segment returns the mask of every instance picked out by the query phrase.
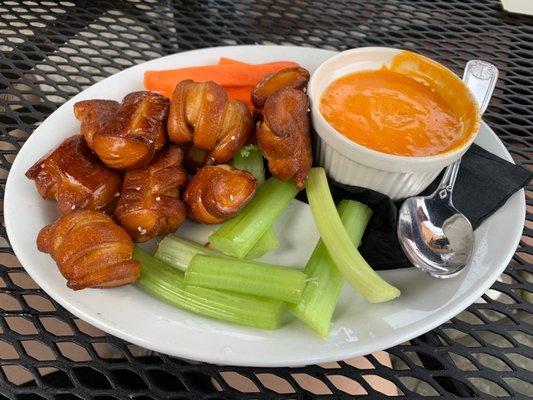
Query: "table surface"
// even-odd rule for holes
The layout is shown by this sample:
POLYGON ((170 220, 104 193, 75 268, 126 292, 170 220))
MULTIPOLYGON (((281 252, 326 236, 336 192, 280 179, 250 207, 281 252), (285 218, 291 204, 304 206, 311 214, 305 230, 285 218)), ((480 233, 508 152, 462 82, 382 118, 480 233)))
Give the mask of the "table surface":
MULTIPOLYGON (((0 6, 0 138, 2 196, 11 163, 33 129, 70 97, 109 75, 146 60, 189 49, 236 44, 288 44, 340 50, 369 45, 381 45, 411 49, 438 60, 460 74, 467 60, 480 57, 495 63, 502 73, 494 97, 484 118, 503 141, 517 162, 531 169, 533 141, 533 17, 504 13, 499 2, 478 0, 416 1, 393 0, 320 2, 298 0, 242 1, 82 1, 1 1, 0 6)), ((401 396, 415 399, 426 395, 449 399, 493 395, 517 398, 533 395, 533 343, 532 310, 533 282, 531 213, 532 195, 527 187, 528 214, 524 235, 508 268, 491 290, 464 312, 426 335, 388 350, 393 367, 383 365, 376 357, 302 368, 241 368, 192 363, 150 352, 103 333, 69 314, 43 292, 22 269, 10 247, 3 223, 0 228, 0 399, 155 398, 264 399, 352 398, 348 392, 368 393, 373 398, 384 398, 376 383, 391 381, 401 396)))

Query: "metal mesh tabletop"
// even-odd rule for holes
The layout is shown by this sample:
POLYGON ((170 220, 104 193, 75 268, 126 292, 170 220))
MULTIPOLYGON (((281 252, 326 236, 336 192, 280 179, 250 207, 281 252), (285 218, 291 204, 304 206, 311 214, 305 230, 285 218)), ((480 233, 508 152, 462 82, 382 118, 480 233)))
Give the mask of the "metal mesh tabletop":
MULTIPOLYGON (((531 169, 533 144, 533 18, 505 13, 498 1, 471 0, 411 1, 392 0, 323 2, 296 0, 246 1, 81 1, 0 1, 0 140, 2 197, 9 168, 24 141, 41 122, 70 97, 107 76, 148 59, 189 49, 232 44, 288 44, 340 50, 359 46, 378 45, 407 48, 425 54, 460 72, 466 61, 475 57, 490 60, 502 71, 494 97, 484 119, 501 138, 517 162, 531 169)), ((26 274, 10 248, 3 223, 0 231, 0 399, 21 399, 150 399, 168 398, 179 399, 263 399, 352 398, 351 393, 366 393, 373 398, 386 397, 378 390, 384 381, 392 382, 399 395, 414 399, 428 395, 448 399, 489 395, 521 398, 533 395, 533 328, 532 323, 533 269, 532 192, 527 188, 528 215, 521 243, 504 274, 482 298, 458 316, 428 334, 388 350, 393 367, 372 356, 361 359, 300 368, 241 368, 192 363, 149 352, 103 333, 68 313, 44 293, 26 274)))

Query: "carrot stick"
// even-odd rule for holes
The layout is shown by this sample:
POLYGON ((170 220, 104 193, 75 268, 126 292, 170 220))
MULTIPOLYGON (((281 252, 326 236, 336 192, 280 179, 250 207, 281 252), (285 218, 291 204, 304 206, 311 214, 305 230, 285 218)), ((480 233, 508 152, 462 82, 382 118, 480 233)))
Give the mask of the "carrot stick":
POLYGON ((168 98, 168 99, 172 99, 173 89, 167 88, 168 89, 160 90, 152 90, 154 91, 168 98))
POLYGON ((229 98, 239 100, 246 104, 249 108, 252 108, 252 105, 250 97, 251 97, 251 92, 253 88, 253 86, 244 86, 242 87, 231 87, 225 88, 226 91, 229 98))
POLYGON ((297 63, 289 61, 277 61, 265 63, 257 64, 252 64, 237 60, 225 57, 220 57, 218 64, 219 65, 274 65, 279 66, 280 69, 299 66, 297 63))
POLYGON ((253 86, 259 82, 264 76, 271 73, 290 66, 297 66, 296 63, 282 61, 273 63, 263 64, 212 65, 157 71, 146 71, 144 75, 144 85, 148 90, 161 91, 165 91, 172 90, 181 80, 191 79, 198 82, 213 81, 222 86, 226 87, 253 86))
POLYGON ((221 57, 219 60, 218 65, 248 65, 247 63, 233 59, 224 57, 221 57))

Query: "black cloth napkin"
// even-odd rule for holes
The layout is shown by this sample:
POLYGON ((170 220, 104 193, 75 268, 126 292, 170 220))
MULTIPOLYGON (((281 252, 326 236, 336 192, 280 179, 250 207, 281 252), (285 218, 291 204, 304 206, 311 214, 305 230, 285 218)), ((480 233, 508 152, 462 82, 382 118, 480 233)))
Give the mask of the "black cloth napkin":
MULTIPOLYGON (((487 218, 502 206, 512 194, 527 185, 533 176, 531 172, 520 166, 511 163, 485 150, 474 143, 463 157, 453 193, 453 203, 470 221, 475 229, 487 218)), ((411 267, 400 246, 396 234, 398 210, 403 201, 394 202, 386 195, 364 188, 346 185, 330 181, 330 187, 335 200, 348 199, 356 200, 369 206, 374 212, 368 225, 359 250, 369 264, 376 270, 384 270, 411 267)), ((440 176, 421 194, 430 194, 435 190, 441 178, 440 176)), ((305 201, 305 191, 301 191, 299 198, 305 201)))

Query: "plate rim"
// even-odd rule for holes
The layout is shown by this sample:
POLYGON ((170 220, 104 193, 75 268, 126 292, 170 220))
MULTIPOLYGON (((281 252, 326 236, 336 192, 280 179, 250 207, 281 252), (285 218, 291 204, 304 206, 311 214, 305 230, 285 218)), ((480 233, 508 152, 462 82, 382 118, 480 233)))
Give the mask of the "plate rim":
MULTIPOLYGON (((280 357, 277 361, 268 362, 247 359, 247 361, 222 357, 217 354, 207 354, 203 357, 199 357, 194 351, 190 351, 186 346, 178 346, 174 352, 157 343, 146 340, 142 337, 129 334, 126 330, 117 328, 106 320, 97 318, 48 287, 46 283, 42 285, 39 278, 25 268, 24 251, 11 241, 12 227, 16 222, 11 219, 10 213, 6 212, 4 216, 7 236, 11 247, 24 269, 43 291, 55 301, 74 315, 102 330, 129 342, 155 351, 186 359, 218 364, 240 366, 271 367, 299 366, 314 363, 322 363, 369 354, 367 350, 356 349, 352 352, 347 346, 335 352, 333 348, 328 357, 319 356, 314 358, 311 354, 290 362, 280 357)), ((435 317, 432 321, 393 340, 387 340, 385 344, 383 339, 376 340, 373 351, 383 350, 392 347, 430 331, 442 324, 465 309, 490 288, 505 269, 512 258, 523 235, 519 234, 515 240, 513 248, 508 251, 500 268, 495 268, 487 279, 473 291, 472 295, 464 298, 454 308, 448 308, 439 316, 435 317)), ((235 46, 218 46, 184 51, 160 57, 129 67, 99 81, 85 89, 68 100, 55 110, 47 119, 64 107, 67 107, 81 97, 84 92, 108 80, 135 68, 142 68, 143 65, 159 60, 169 59, 179 54, 188 54, 192 56, 197 52, 210 52, 208 51, 240 48, 244 50, 250 48, 259 49, 276 48, 297 51, 303 49, 335 54, 337 51, 312 47, 267 45, 237 45, 235 46)), ((17 166, 18 156, 25 146, 31 145, 34 133, 40 129, 46 118, 28 138, 18 152, 10 168, 6 182, 4 198, 4 210, 10 207, 13 188, 11 171, 17 166)), ((508 161, 514 162, 508 150, 493 130, 483 120, 482 124, 488 129, 489 134, 496 139, 497 144, 505 155, 508 161)), ((523 215, 521 230, 525 221, 525 212, 526 202, 524 188, 512 195, 520 197, 520 209, 515 212, 523 215)))

